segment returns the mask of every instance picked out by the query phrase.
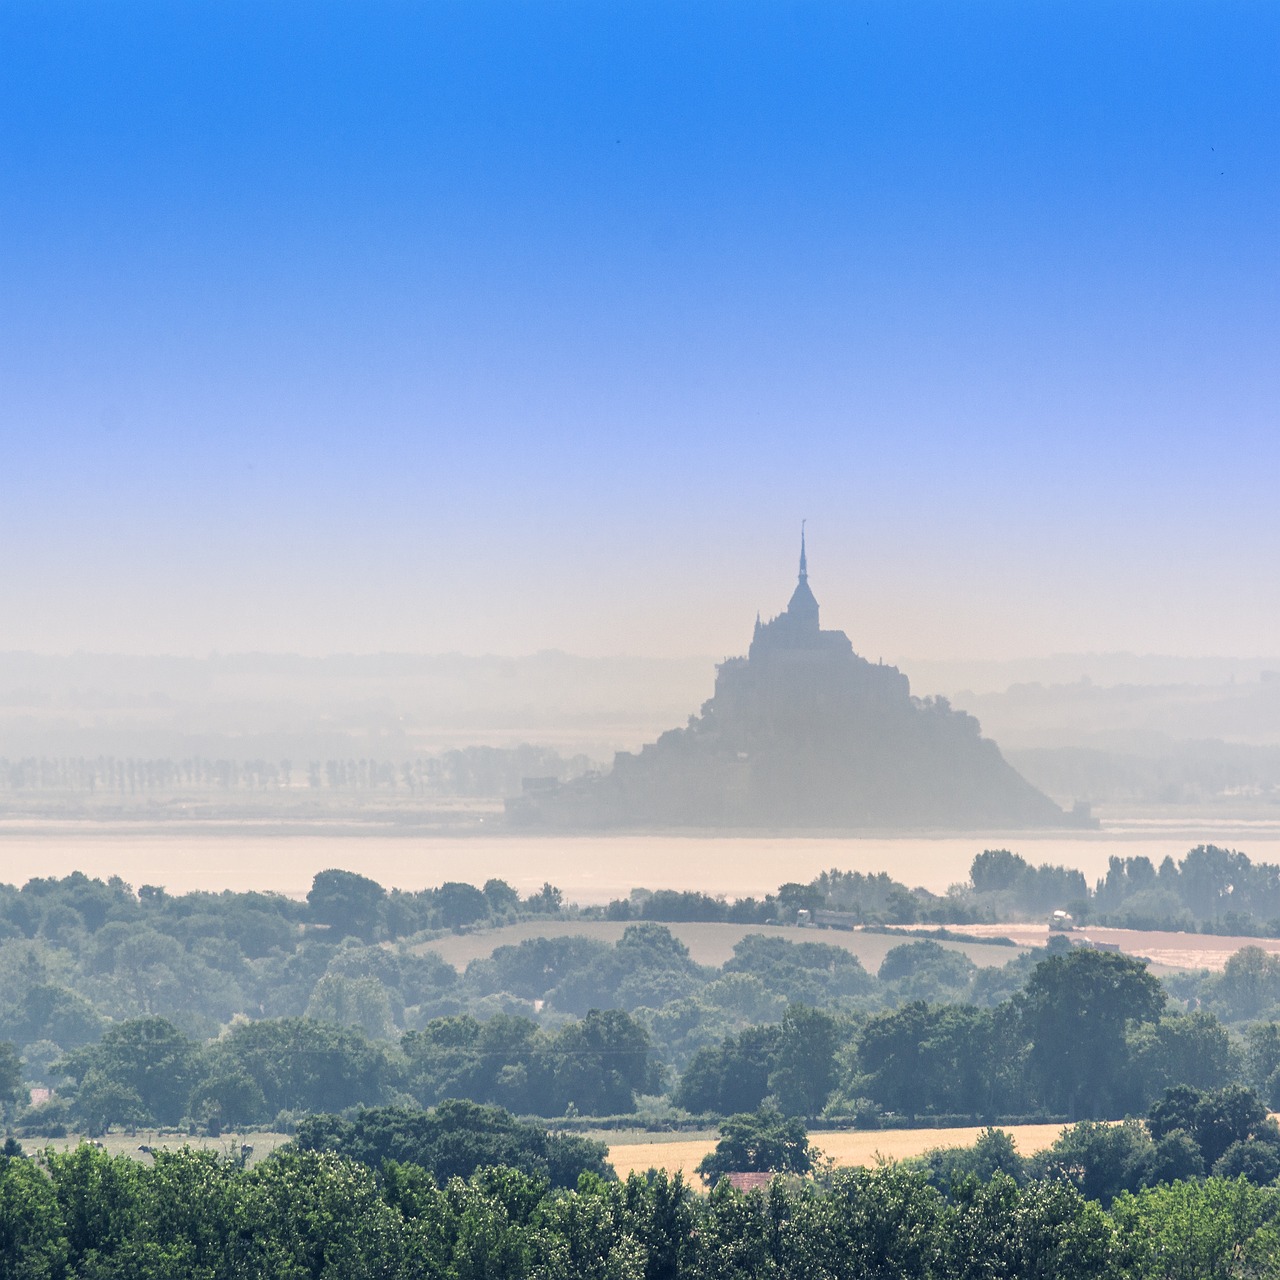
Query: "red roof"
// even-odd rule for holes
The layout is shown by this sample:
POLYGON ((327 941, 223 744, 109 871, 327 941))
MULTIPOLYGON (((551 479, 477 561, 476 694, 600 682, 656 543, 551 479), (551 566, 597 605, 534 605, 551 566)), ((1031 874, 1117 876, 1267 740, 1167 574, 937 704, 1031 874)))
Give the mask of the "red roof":
POLYGON ((744 1192, 760 1189, 764 1189, 768 1187, 774 1175, 769 1172, 729 1172, 723 1176, 738 1190, 744 1192))

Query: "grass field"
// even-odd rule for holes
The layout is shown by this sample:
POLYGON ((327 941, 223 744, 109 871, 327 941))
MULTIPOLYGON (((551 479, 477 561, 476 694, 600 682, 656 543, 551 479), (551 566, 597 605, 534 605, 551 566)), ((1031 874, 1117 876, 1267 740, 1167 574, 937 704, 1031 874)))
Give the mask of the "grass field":
MULTIPOLYGON (((879 1158, 904 1160, 938 1147, 972 1145, 982 1128, 937 1128, 811 1133, 811 1145, 840 1168, 875 1164, 879 1158)), ((656 1135, 638 1130, 634 1136, 600 1132, 592 1135, 610 1143, 609 1158, 621 1179, 631 1172, 657 1168, 673 1173, 679 1171, 695 1185, 702 1185, 694 1171, 699 1161, 715 1147, 715 1134, 692 1136, 685 1134, 656 1135)), ((1025 1156, 1050 1146, 1063 1130, 1059 1123, 1006 1127, 1021 1154, 1025 1156)))
MULTIPOLYGON (((693 959, 700 964, 719 966, 732 957, 734 944, 751 934, 780 937, 792 942, 817 942, 846 949, 857 956, 869 972, 875 973, 888 950, 911 939, 896 935, 794 927, 716 923, 668 923, 664 926, 687 946, 693 959)), ((616 944, 627 926, 625 922, 532 920, 495 929, 438 938, 414 948, 420 952, 432 950, 460 971, 474 959, 490 956, 496 948, 539 937, 585 936, 616 944)), ((944 947, 965 953, 979 967, 1000 967, 1025 950, 976 940, 972 942, 941 942, 944 947)))
MULTIPOLYGON (((110 1132, 97 1140, 106 1152, 112 1156, 123 1154, 145 1159, 146 1153, 139 1149, 144 1146, 154 1149, 176 1149, 186 1146, 213 1150, 226 1157, 236 1157, 244 1144, 254 1148, 247 1160, 250 1165, 256 1164, 290 1139, 289 1135, 277 1132, 259 1131, 223 1135, 217 1138, 139 1129, 136 1133, 110 1132)), ((87 1140, 83 1135, 74 1134, 58 1138, 34 1137, 20 1139, 24 1149, 29 1154, 51 1148, 57 1151, 66 1151, 87 1140)))

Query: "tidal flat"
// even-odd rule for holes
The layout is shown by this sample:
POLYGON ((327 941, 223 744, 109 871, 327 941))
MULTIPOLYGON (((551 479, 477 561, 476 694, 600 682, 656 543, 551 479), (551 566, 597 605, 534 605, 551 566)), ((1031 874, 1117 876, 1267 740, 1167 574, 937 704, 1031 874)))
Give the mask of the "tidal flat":
POLYGON ((1110 857, 1180 858, 1197 844, 1212 843, 1241 850, 1256 862, 1280 862, 1280 822, 1178 823, 1166 820, 1133 821, 1081 832, 983 832, 939 835, 575 834, 479 833, 440 835, 341 823, 187 824, 11 818, 0 822, 0 881, 21 884, 33 877, 62 876, 78 870, 92 877, 119 876, 132 885, 154 884, 174 892, 258 889, 303 897, 320 869, 341 868, 367 875, 385 886, 413 890, 459 880, 477 884, 498 877, 525 894, 549 882, 561 889, 567 901, 594 905, 627 895, 632 888, 695 890, 732 897, 765 895, 786 881, 808 881, 824 870, 885 872, 897 880, 938 893, 967 878, 972 858, 986 848, 1010 848, 1034 864, 1053 863, 1081 870, 1090 881, 1105 875, 1110 857))

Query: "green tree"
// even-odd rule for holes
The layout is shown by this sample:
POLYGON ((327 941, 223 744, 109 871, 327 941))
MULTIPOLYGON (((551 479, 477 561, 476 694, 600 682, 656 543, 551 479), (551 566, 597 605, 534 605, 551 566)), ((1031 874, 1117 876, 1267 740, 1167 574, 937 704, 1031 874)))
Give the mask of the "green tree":
POLYGON ((263 1093, 268 1116, 283 1110, 321 1112, 342 1110, 355 1105, 378 1105, 399 1081, 398 1068, 384 1045, 370 1043, 361 1033, 297 1017, 237 1024, 208 1049, 209 1075, 245 1073, 263 1093))
POLYGON ((725 1115, 756 1110, 768 1093, 770 1075, 776 1065, 781 1029, 777 1026, 746 1027, 735 1036, 726 1037, 719 1046, 709 1046, 699 1050, 690 1062, 674 1094, 676 1105, 695 1113, 707 1112, 725 1115))
POLYGON ((1223 1009, 1226 1017, 1232 1021, 1256 1018, 1273 1010, 1280 1004, 1280 960, 1257 946, 1245 946, 1229 957, 1222 973, 1217 979, 1214 992, 1215 1006, 1223 1009))
POLYGON ((1019 1193, 1014 1180, 998 1172, 988 1181, 970 1180, 953 1188, 955 1207, 942 1234, 949 1264, 945 1274, 963 1277, 1007 1277, 1022 1280, 1094 1280, 1111 1275, 1115 1233, 1100 1206, 1085 1199, 1074 1186, 1059 1180, 1031 1183, 1019 1193))
POLYGON ((485 882, 482 891, 487 901, 490 914, 499 917, 514 915, 519 909, 520 901, 518 892, 502 879, 491 878, 485 882))
POLYGON ((1120 1197, 1111 1211, 1117 1234, 1117 1269, 1121 1275, 1139 1280, 1237 1280, 1242 1277, 1275 1275, 1275 1261, 1280 1255, 1274 1192, 1260 1190, 1243 1180, 1229 1181, 1210 1177, 1206 1182, 1182 1181, 1120 1197))
POLYGON ((256 1166, 244 1176, 243 1191, 236 1219, 239 1274, 248 1276, 340 1278, 344 1280, 374 1280, 405 1275, 405 1228, 399 1213, 383 1198, 373 1169, 330 1153, 287 1149, 256 1166))
POLYGON ((830 1213, 820 1224, 829 1237, 826 1249, 834 1273, 865 1280, 898 1280, 902 1277, 931 1277, 945 1275, 949 1220, 942 1196, 921 1176, 900 1166, 887 1165, 874 1169, 858 1169, 838 1172, 833 1179, 830 1213))
POLYGON ((1021 881, 1030 873, 1031 867, 1024 858, 1005 849, 995 850, 986 850, 975 856, 971 865, 970 880, 976 893, 1007 892, 1016 889, 1021 881))
POLYGON ((102 1033, 104 1020, 87 998, 61 985, 40 981, 26 988, 10 1017, 8 1031, 19 1044, 28 1044, 40 1040, 49 1040, 69 1050, 96 1041, 102 1033))
POLYGON ((1130 1037, 1132 1077, 1136 1087, 1127 1102, 1136 1109, 1147 1106, 1167 1088, 1179 1084, 1211 1089, 1238 1073, 1237 1056, 1226 1030, 1212 1014, 1198 1011, 1187 1015, 1167 1016, 1138 1028, 1130 1037))
POLYGON ((953 948, 944 947, 931 938, 916 942, 901 944, 890 949, 881 963, 878 973, 881 982, 895 982, 900 996, 932 1000, 945 999, 952 992, 966 989, 977 968, 963 953, 953 948))
POLYGON ((1148 1128, 1153 1138, 1159 1139, 1176 1129, 1190 1134, 1198 1146, 1206 1169, 1211 1169, 1233 1144, 1255 1139, 1271 1143, 1280 1141, 1273 1123, 1269 1122, 1266 1109, 1253 1091, 1237 1084, 1217 1090, 1198 1090, 1186 1085, 1169 1089, 1151 1108, 1148 1114, 1148 1128))
POLYGON ((305 1016, 316 1021, 357 1028, 372 1039, 390 1039, 395 1031, 390 1001, 384 984, 371 974, 352 976, 329 972, 318 980, 307 1006, 305 1016))
POLYGON ((348 1119, 332 1115, 310 1116, 299 1124, 295 1141, 300 1149, 330 1151, 379 1167, 385 1159, 429 1169, 441 1184, 454 1177, 467 1177, 481 1167, 502 1165, 547 1179, 553 1186, 573 1186, 582 1172, 608 1175, 605 1145, 574 1135, 549 1133, 543 1126, 518 1120, 501 1109, 453 1099, 425 1112, 395 1107, 359 1109, 348 1119))
POLYGON ((1152 1186, 1182 1180, 1203 1177, 1206 1171, 1200 1148, 1192 1135, 1181 1129, 1174 1129, 1163 1134, 1147 1154, 1140 1159, 1137 1185, 1152 1186))
POLYGON ((111 1157, 91 1144, 83 1143, 65 1153, 50 1153, 46 1158, 48 1173, 58 1201, 59 1213, 66 1230, 68 1271, 71 1276, 123 1277, 142 1272, 140 1261, 146 1229, 146 1208, 142 1185, 148 1173, 135 1161, 125 1156, 111 1157))
POLYGON ((727 1117, 719 1126, 720 1138, 714 1150, 699 1163, 696 1170, 705 1181, 711 1184, 729 1172, 773 1172, 806 1173, 813 1167, 804 1121, 798 1117, 786 1118, 775 1108, 762 1108, 756 1112, 727 1117))
POLYGON ((490 913, 490 902, 482 891, 469 884, 457 882, 446 882, 435 891, 434 902, 442 925, 447 928, 455 928, 475 923, 487 918, 490 913))
POLYGON ((1029 1065, 1047 1103, 1056 1110, 1093 1116, 1117 1113, 1124 1088, 1124 1075, 1128 1054, 1125 1032, 1129 1024, 1155 1021, 1163 1009, 1165 994, 1144 963, 1123 955, 1080 948, 1041 961, 1033 971, 1020 998, 1023 1023, 1030 1044, 1029 1065))
POLYGON ((1011 1179, 1015 1185, 1023 1185, 1027 1179, 1025 1163, 1018 1153, 1010 1135, 1005 1131, 989 1127, 981 1133, 972 1146, 939 1148, 929 1151, 919 1161, 932 1185, 945 1193, 966 1179, 973 1178, 985 1183, 999 1174, 1011 1179))
POLYGON ((1280 1146, 1276 1142, 1255 1140, 1238 1140, 1232 1143, 1212 1167, 1213 1176, 1228 1179, 1243 1178, 1259 1186, 1270 1184, 1280 1175, 1280 1146))
POLYGON ((4 1116, 21 1101, 25 1099, 23 1064, 14 1045, 7 1042, 0 1042, 0 1116, 4 1116))
POLYGON ((1004 1004, 993 1011, 954 1005, 930 1006, 917 1001, 870 1019, 859 1032, 856 1058, 865 1077, 859 1084, 865 1095, 889 1109, 912 1116, 922 1113, 990 1115, 1020 1109, 1026 1102, 1022 1069, 1025 1059, 1025 1045, 1012 1007, 1004 1004))
POLYGON ((621 1010, 591 1010, 580 1022, 567 1024, 559 1030, 545 1052, 551 1063, 552 1105, 561 1115, 570 1103, 582 1114, 608 1115, 634 1111, 637 1093, 657 1092, 662 1078, 651 1057, 648 1033, 641 1024, 621 1010))
POLYGON ((1051 1147, 1032 1156, 1027 1165, 1034 1178, 1057 1178, 1070 1182, 1086 1197, 1106 1205, 1123 1192, 1135 1190, 1141 1186, 1153 1149, 1151 1138, 1141 1123, 1135 1120, 1127 1120, 1119 1125, 1085 1120, 1065 1129, 1051 1147))
POLYGON ((1280 1106, 1280 1024, 1269 1022, 1255 1024, 1247 1028, 1245 1038, 1245 1076, 1247 1081, 1273 1110, 1280 1106))
POLYGON ((759 978, 771 994, 785 998, 788 1002, 819 1006, 840 998, 866 995, 875 990, 876 983, 857 958, 845 948, 812 942, 794 942, 778 937, 749 935, 735 944, 733 957, 722 967, 725 974, 749 974, 759 978))
POLYGON ((59 1069, 77 1080, 76 1106, 96 1127, 112 1123, 139 1123, 149 1118, 162 1125, 176 1125, 184 1115, 186 1101, 201 1069, 202 1055, 200 1048, 163 1017, 133 1019, 107 1029, 98 1045, 86 1046, 68 1055, 59 1069))
POLYGON ((328 927, 337 938, 350 936, 369 942, 373 940, 379 924, 386 893, 382 886, 365 876, 337 869, 318 872, 306 897, 313 920, 328 927))
POLYGON ((188 1101, 188 1115, 214 1137, 226 1129, 244 1128, 271 1120, 263 1091, 256 1081, 240 1066, 217 1070, 197 1083, 188 1101))
POLYGON ((23 1280, 57 1280, 65 1274, 68 1245, 61 1207, 52 1182, 34 1163, 20 1156, 0 1156, 0 1275, 23 1280))
POLYGON ((835 1083, 836 1073, 835 1055, 841 1039, 836 1021, 829 1014, 798 1004, 791 1004, 784 1015, 776 1053, 775 1066, 768 1079, 769 1091, 777 1098, 779 1106, 790 1113, 813 1117, 820 1113, 835 1083))
POLYGON ((157 1120, 137 1092, 119 1079, 105 1074, 97 1069, 89 1069, 77 1089, 73 1109, 74 1115, 89 1136, 95 1138, 104 1134, 113 1124, 133 1128, 157 1120))

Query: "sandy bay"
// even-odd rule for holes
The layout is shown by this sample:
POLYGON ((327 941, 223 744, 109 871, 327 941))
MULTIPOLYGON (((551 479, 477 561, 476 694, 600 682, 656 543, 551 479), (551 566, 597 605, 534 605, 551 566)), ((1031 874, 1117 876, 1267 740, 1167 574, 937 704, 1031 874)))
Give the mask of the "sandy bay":
POLYGON ((1110 856, 1179 857, 1199 843, 1216 843, 1245 851, 1255 861, 1280 862, 1280 825, 1269 823, 1209 823, 1133 822, 1097 831, 1037 833, 1002 832, 904 836, 639 834, 583 835, 477 833, 465 835, 420 834, 353 824, 127 823, 10 819, 0 821, 0 881, 20 884, 35 876, 61 876, 77 870, 96 877, 120 876, 133 885, 158 884, 174 892, 234 888, 305 894, 315 872, 333 866, 360 872, 391 888, 416 889, 458 879, 476 883, 498 876, 525 892, 550 880, 572 901, 602 903, 635 887, 695 889, 732 896, 762 895, 786 881, 807 880, 825 869, 885 871, 898 880, 938 892, 965 878, 973 856, 984 848, 1011 847, 1034 863, 1049 862, 1078 868, 1091 880, 1105 873, 1110 856))

